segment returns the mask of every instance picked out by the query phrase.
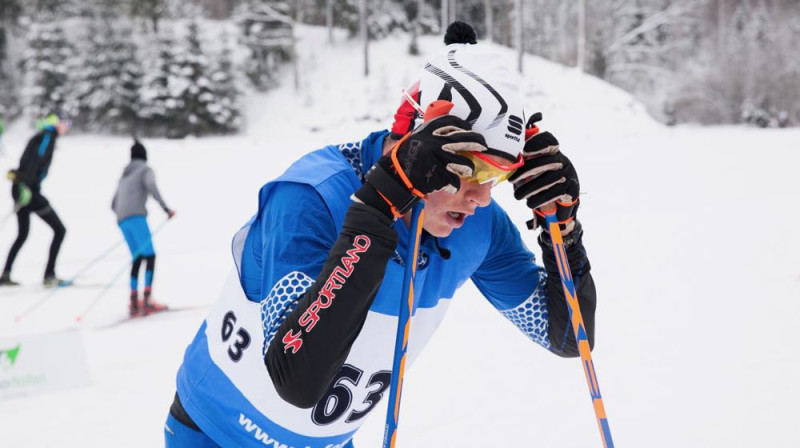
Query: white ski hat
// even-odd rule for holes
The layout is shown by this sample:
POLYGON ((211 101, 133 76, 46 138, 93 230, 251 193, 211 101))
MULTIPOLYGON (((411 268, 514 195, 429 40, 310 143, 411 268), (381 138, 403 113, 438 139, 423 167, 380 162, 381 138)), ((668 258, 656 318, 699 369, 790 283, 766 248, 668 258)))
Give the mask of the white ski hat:
POLYGON ((454 106, 450 113, 471 123, 474 130, 484 135, 489 148, 488 153, 498 155, 511 160, 516 160, 524 145, 524 126, 525 120, 520 93, 516 77, 510 71, 506 62, 497 51, 490 51, 491 47, 461 43, 451 43, 427 61, 417 80, 404 91, 404 101, 396 113, 392 131, 395 137, 399 137, 421 125, 423 121, 422 113, 431 102, 442 99, 452 102, 454 106), (418 103, 419 108, 412 103, 418 103))

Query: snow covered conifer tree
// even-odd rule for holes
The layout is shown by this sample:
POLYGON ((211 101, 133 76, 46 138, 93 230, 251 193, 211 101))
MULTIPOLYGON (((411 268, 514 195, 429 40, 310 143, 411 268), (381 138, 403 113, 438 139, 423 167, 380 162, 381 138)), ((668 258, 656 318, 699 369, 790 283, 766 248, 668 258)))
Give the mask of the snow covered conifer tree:
POLYGON ((286 0, 251 0, 245 7, 239 19, 241 30, 241 40, 249 50, 250 54, 245 63, 244 71, 253 85, 256 89, 264 90, 275 85, 274 72, 281 64, 291 59, 293 40, 292 30, 293 22, 290 15, 290 8, 286 0))
MULTIPOLYGON (((367 25, 370 38, 383 38, 395 29, 411 31, 414 24, 408 19, 415 14, 416 9, 408 5, 405 1, 383 0, 368 0, 367 5, 367 25)), ((334 22, 339 26, 347 29, 351 38, 359 35, 360 23, 359 0, 334 0, 334 22)), ((433 24, 429 17, 422 28, 430 28, 433 24)))
POLYGON ((214 133, 216 129, 213 113, 215 98, 211 81, 208 76, 210 71, 209 60, 204 53, 200 41, 197 22, 191 22, 188 27, 184 50, 176 55, 176 62, 179 94, 178 98, 183 106, 179 128, 182 135, 200 135, 214 133))
POLYGON ((179 40, 173 39, 169 30, 162 29, 161 36, 157 38, 156 52, 145 58, 147 62, 140 99, 141 135, 164 136, 171 138, 182 138, 188 135, 226 134, 238 130, 241 125, 241 118, 237 98, 238 92, 234 81, 230 51, 224 38, 221 53, 214 64, 201 43, 199 23, 191 22, 186 28, 184 37, 179 40))
POLYGON ((0 63, 0 118, 8 118, 16 115, 18 111, 17 108, 18 100, 15 93, 16 92, 11 78, 7 74, 4 67, 0 63))
POLYGON ((175 41, 171 36, 169 31, 162 28, 160 34, 155 40, 154 53, 146 66, 140 98, 141 104, 140 114, 142 129, 142 135, 175 137, 181 137, 185 136, 180 126, 183 104, 179 96, 181 89, 178 76, 179 68, 176 61, 175 41))
POLYGON ((36 117, 45 115, 56 110, 72 112, 72 105, 68 101, 68 97, 70 64, 74 55, 74 48, 66 39, 65 33, 58 23, 35 24, 31 28, 27 51, 23 56, 22 68, 25 75, 25 101, 29 113, 36 117))
POLYGON ((133 42, 130 29, 123 23, 106 14, 92 18, 88 30, 88 53, 75 75, 74 85, 78 107, 78 115, 74 121, 76 125, 85 130, 95 132, 109 132, 118 134, 134 132, 137 127, 141 81, 142 75, 137 56, 137 49, 133 42))
POLYGON ((167 16, 167 4, 166 0, 129 0, 129 6, 131 15, 135 17, 141 17, 147 19, 152 26, 152 32, 159 33, 159 23, 167 16))
POLYGON ((19 100, 17 92, 17 86, 18 78, 13 68, 14 60, 9 54, 10 38, 12 38, 12 30, 17 26, 18 20, 22 12, 22 7, 21 0, 2 0, 0 3, 0 119, 8 119, 16 116, 19 112, 19 100))
POLYGON ((20 0, 4 0, 0 2, 0 65, 5 60, 7 55, 6 50, 8 43, 7 39, 8 25, 16 23, 22 11, 20 0))
POLYGON ((233 73, 233 66, 231 52, 226 35, 223 39, 223 47, 211 74, 210 77, 213 84, 214 94, 214 100, 208 107, 217 132, 224 133, 229 133, 238 130, 241 126, 241 117, 238 100, 239 92, 236 86, 235 79, 233 73))

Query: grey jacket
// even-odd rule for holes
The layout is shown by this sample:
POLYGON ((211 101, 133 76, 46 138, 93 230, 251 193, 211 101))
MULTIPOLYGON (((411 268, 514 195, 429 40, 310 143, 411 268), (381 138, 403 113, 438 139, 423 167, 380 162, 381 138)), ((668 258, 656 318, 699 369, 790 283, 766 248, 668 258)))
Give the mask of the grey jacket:
POLYGON ((125 167, 116 192, 113 199, 111 208, 115 212, 118 222, 133 216, 147 216, 147 211, 145 205, 148 195, 152 195, 164 211, 169 213, 170 209, 163 200, 156 185, 154 172, 144 160, 134 159, 125 167))

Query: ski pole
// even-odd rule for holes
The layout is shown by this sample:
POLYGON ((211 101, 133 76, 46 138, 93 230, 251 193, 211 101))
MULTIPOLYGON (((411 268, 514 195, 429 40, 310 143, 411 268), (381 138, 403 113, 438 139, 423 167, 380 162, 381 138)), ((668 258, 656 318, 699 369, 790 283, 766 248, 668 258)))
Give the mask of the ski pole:
MULTIPOLYGON (((15 317, 15 322, 20 322, 25 317, 31 313, 56 294, 56 293, 65 286, 59 285, 46 293, 39 299, 34 302, 27 308, 15 317)), ((162 229, 168 220, 164 220, 151 234, 151 238, 144 243, 137 249, 136 253, 141 252, 146 246, 146 244, 152 241, 152 237, 162 229)), ((107 284, 104 288, 104 291, 112 286, 119 274, 117 274, 111 283, 107 284)))
POLYGON ((417 258, 424 214, 424 201, 420 200, 412 209, 410 234, 406 252, 403 286, 400 303, 390 390, 383 444, 383 448, 395 448, 401 396, 408 340, 410 329, 414 298, 414 281, 416 272, 417 258))
MULTIPOLYGON (((82 313, 76 316, 76 321, 81 322, 86 316, 95 306, 99 301, 117 281, 130 265, 130 261, 124 265, 122 267, 113 277, 98 293, 90 302, 88 306, 84 309, 82 313)), ((152 242, 152 238, 166 225, 170 218, 168 218, 153 230, 149 239, 141 244, 132 255, 132 260, 135 260, 147 246, 152 242)))
MULTIPOLYGON (((408 341, 410 330, 414 298, 414 285, 425 204, 424 200, 419 200, 412 208, 409 239, 407 243, 403 287, 400 299, 391 381, 383 444, 383 448, 394 448, 396 441, 403 381, 408 341)), ((428 105, 423 115, 425 123, 439 116, 447 115, 454 106, 451 102, 444 100, 437 100, 428 105)), ((404 92, 404 97, 419 113, 423 110, 409 93, 404 92)), ((406 180, 407 187, 411 186, 406 180)))
POLYGON ((13 210, 3 216, 2 220, 0 220, 0 230, 2 230, 10 219, 16 212, 17 211, 13 210))
POLYGON ((67 284, 71 284, 80 276, 87 271, 93 266, 97 263, 102 260, 109 255, 118 247, 124 242, 124 237, 115 242, 115 244, 86 264, 76 273, 70 278, 66 282, 67 284))
POLYGON ((564 246, 561 231, 556 216, 556 207, 553 205, 547 209, 543 209, 559 271, 559 274, 567 303, 574 333, 593 404, 595 414, 602 441, 605 448, 613 448, 614 446, 594 366, 590 347, 583 320, 569 264, 564 246))

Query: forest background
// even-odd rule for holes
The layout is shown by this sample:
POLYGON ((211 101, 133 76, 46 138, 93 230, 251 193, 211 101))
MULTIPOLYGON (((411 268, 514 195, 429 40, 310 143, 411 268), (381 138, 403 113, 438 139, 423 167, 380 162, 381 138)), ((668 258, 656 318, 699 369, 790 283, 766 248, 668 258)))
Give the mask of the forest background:
MULTIPOLYGON (((646 106, 649 113, 663 123, 733 124, 744 123, 761 127, 800 126, 800 64, 795 43, 800 41, 800 0, 238 0, 0 0, 0 117, 8 121, 20 117, 32 120, 55 111, 70 117, 77 131, 109 134, 180 138, 190 135, 232 134, 244 127, 241 97, 252 91, 264 91, 277 87, 277 71, 295 68, 295 85, 303 75, 294 58, 295 23, 346 28, 351 39, 362 39, 364 74, 369 77, 369 43, 395 32, 408 34, 408 53, 416 53, 416 37, 421 34, 441 34, 443 25, 457 19, 473 23, 480 39, 488 40, 579 69, 631 92, 646 106)), ((520 56, 517 69, 526 74, 520 56)))

